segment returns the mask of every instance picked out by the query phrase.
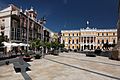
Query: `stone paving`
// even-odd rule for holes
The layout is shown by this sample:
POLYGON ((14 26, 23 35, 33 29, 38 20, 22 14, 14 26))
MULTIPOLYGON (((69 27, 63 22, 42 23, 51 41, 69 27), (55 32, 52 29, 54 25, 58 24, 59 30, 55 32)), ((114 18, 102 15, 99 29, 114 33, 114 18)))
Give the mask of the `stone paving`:
POLYGON ((0 66, 0 80, 120 80, 120 61, 117 61, 111 60, 106 57, 99 57, 101 56, 93 57, 86 57, 85 54, 73 53, 62 53, 58 56, 48 55, 43 59, 34 60, 31 62, 29 62, 31 71, 27 71, 26 73, 16 73, 13 68, 13 64, 8 65, 0 66), (27 78, 28 77, 30 78, 27 78))

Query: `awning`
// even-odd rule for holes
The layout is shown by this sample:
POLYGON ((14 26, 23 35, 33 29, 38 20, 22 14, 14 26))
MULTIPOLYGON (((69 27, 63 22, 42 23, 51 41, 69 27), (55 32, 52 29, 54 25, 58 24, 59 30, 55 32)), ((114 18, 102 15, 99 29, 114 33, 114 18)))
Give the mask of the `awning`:
POLYGON ((19 44, 17 43, 11 43, 12 46, 15 47, 19 46, 19 44))
POLYGON ((29 44, 21 43, 17 44, 19 43, 14 43, 2 42, 3 43, 5 47, 11 47, 24 46, 31 46, 29 44))
POLYGON ((2 42, 3 43, 5 47, 15 47, 20 45, 16 43, 14 43, 2 42))
POLYGON ((11 43, 5 42, 1 42, 3 43, 5 47, 11 47, 13 45, 11 43))
POLYGON ((19 46, 31 46, 29 44, 21 43, 19 43, 19 46))

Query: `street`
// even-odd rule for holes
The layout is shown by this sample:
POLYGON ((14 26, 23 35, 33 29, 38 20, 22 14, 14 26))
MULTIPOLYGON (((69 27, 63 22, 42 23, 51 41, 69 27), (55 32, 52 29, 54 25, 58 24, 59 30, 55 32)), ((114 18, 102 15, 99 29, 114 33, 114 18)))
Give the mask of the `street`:
POLYGON ((85 56, 87 55, 78 53, 70 52, 68 53, 60 53, 60 55, 59 56, 47 55, 46 54, 45 58, 36 60, 35 59, 31 62, 29 62, 31 71, 27 71, 26 74, 16 73, 15 72, 13 68, 13 64, 8 65, 0 66, 0 80, 27 80, 27 77, 24 75, 26 75, 32 80, 120 80, 120 61, 111 60, 106 57, 99 57, 101 56, 93 57, 87 57, 85 56))

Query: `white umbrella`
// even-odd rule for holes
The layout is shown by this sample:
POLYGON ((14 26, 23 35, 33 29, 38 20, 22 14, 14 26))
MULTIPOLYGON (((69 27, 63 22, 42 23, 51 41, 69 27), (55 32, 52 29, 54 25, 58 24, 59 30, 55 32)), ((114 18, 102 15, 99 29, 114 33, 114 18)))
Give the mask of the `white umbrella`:
POLYGON ((31 46, 29 44, 21 43, 20 42, 19 46, 31 46))
POLYGON ((24 45, 29 47, 31 45, 28 44, 26 44, 24 45))
POLYGON ((15 46, 19 46, 20 45, 16 43, 12 43, 12 46, 17 47, 15 46))
POLYGON ((5 45, 4 46, 8 47, 12 46, 12 44, 7 42, 1 42, 5 45))
POLYGON ((19 46, 25 46, 25 44, 23 43, 19 43, 19 46))

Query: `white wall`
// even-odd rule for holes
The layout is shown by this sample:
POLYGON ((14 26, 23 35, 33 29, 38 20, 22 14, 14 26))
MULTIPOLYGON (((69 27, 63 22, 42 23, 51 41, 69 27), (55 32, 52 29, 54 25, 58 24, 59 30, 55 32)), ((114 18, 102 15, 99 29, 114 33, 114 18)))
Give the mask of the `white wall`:
POLYGON ((5 31, 4 35, 7 35, 9 39, 10 37, 10 32, 11 28, 10 30, 11 22, 11 17, 7 17, 3 19, 5 19, 5 31))

